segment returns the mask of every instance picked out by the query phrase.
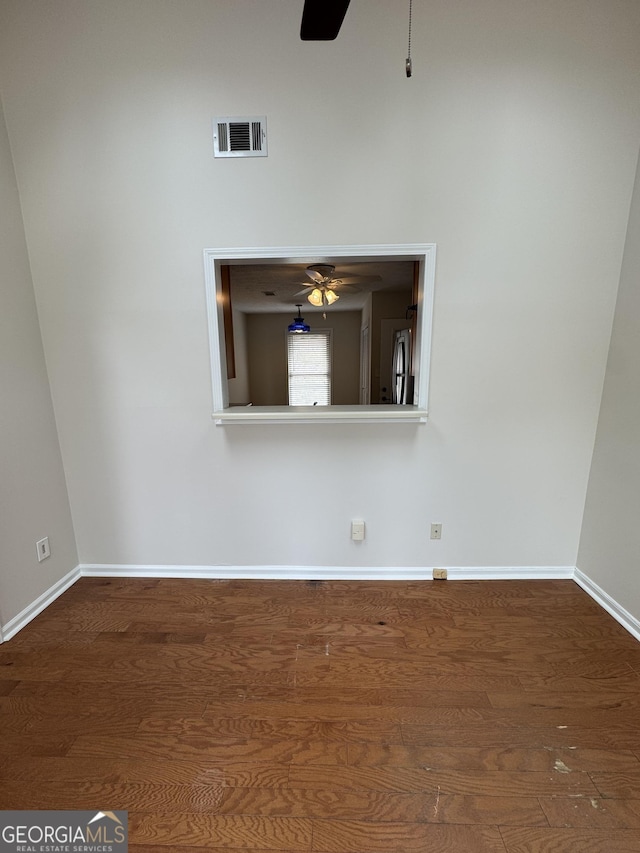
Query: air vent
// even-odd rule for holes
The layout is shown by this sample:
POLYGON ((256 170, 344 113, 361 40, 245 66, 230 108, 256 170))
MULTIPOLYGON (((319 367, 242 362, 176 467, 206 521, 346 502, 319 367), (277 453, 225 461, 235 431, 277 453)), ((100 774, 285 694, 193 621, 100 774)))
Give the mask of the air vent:
POLYGON ((214 157, 244 157, 267 156, 266 116, 258 117, 218 117, 214 119, 214 157))

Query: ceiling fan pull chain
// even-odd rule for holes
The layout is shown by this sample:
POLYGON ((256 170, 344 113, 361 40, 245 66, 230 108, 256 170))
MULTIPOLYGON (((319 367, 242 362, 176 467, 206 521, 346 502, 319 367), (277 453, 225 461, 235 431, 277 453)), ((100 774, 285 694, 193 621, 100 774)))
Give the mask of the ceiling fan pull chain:
POLYGON ((409 0, 409 16, 408 39, 408 53, 405 65, 406 73, 407 78, 411 78, 412 74, 411 47, 411 39, 412 17, 412 0, 409 0))

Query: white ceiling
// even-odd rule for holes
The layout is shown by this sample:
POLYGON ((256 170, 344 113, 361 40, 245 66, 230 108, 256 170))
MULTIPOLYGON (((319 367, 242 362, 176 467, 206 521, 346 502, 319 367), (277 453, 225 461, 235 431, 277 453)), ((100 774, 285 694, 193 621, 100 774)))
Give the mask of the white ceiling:
POLYGON ((335 291, 340 295, 340 299, 328 308, 316 308, 307 301, 306 294, 296 295, 314 282, 305 274, 306 263, 295 264, 265 263, 231 266, 231 298, 233 307, 247 313, 281 313, 294 311, 297 303, 303 304, 302 313, 308 313, 362 310, 368 294, 371 290, 411 289, 413 282, 413 261, 383 260, 371 262, 343 263, 338 259, 328 262, 335 264, 335 278, 354 276, 381 276, 380 281, 363 285, 359 292, 341 292, 338 286, 335 291), (265 296, 265 292, 273 292, 273 296, 265 296))

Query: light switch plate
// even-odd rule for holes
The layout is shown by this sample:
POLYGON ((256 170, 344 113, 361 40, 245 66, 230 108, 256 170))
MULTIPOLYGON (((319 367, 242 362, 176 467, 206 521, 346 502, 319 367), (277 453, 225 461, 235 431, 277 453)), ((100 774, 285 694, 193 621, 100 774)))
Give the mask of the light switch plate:
POLYGON ((351 524, 351 536, 352 540, 356 541, 360 541, 364 540, 365 536, 365 522, 360 520, 353 520, 351 524))

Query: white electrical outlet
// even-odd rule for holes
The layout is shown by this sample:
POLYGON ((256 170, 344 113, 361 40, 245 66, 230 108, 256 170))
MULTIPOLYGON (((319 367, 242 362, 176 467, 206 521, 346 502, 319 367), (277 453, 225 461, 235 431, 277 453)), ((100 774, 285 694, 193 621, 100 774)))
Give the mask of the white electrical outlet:
POLYGON ((36 543, 38 561, 40 562, 49 557, 51 553, 50 548, 48 536, 43 538, 36 543))
POLYGON ((431 523, 431 533, 430 538, 433 540, 437 540, 441 539, 442 533, 442 523, 431 523))

